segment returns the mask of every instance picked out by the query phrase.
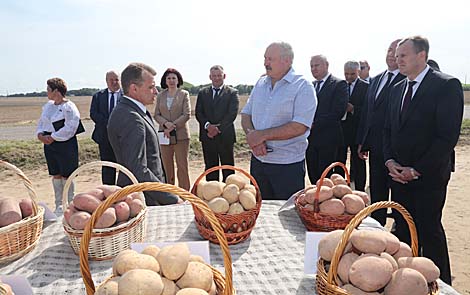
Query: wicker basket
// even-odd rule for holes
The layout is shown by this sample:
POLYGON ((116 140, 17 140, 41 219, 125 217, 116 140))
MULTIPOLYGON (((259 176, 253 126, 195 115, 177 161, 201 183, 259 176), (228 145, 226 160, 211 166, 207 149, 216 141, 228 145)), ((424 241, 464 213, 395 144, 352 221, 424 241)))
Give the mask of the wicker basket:
POLYGON ((7 290, 3 287, 1 283, 0 284, 0 295, 6 295, 7 294, 7 290))
POLYGON ((39 240, 42 231, 44 215, 44 208, 37 205, 37 197, 31 182, 18 167, 0 159, 0 166, 4 167, 13 171, 22 181, 27 190, 28 194, 32 201, 33 207, 33 211, 32 215, 17 222, 7 226, 0 228, 0 264, 6 263, 21 257, 27 253, 34 249, 39 240))
POLYGON ((233 287, 232 272, 232 262, 227 241, 223 233, 222 227, 212 211, 204 202, 195 196, 183 189, 169 184, 147 182, 128 186, 108 197, 96 210, 93 214, 90 221, 86 226, 81 242, 80 255, 80 268, 86 289, 88 295, 94 294, 95 286, 90 273, 88 257, 88 245, 92 236, 91 228, 93 227, 97 220, 112 203, 126 195, 135 192, 139 192, 151 190, 172 193, 177 195, 183 199, 189 202, 203 212, 215 230, 215 234, 219 241, 224 260, 225 277, 216 269, 210 266, 213 272, 214 278, 217 288, 217 294, 230 295, 234 295, 235 291, 233 287))
MULTIPOLYGON (((255 187, 257 192, 256 197, 256 207, 238 214, 214 213, 221 223, 229 245, 237 244, 245 240, 250 236, 251 232, 255 225, 260 211, 262 199, 258 185, 256 181, 250 174, 239 168, 228 165, 223 165, 210 168, 197 178, 192 188, 191 192, 196 196, 197 187, 199 183, 205 176, 214 171, 225 169, 237 171, 249 178, 251 182, 255 187), (240 227, 242 231, 234 233, 229 231, 238 230, 240 227)), ((198 207, 193 204, 193 208, 195 216, 196 223, 198 230, 202 237, 214 243, 218 243, 218 240, 212 228, 211 223, 203 212, 198 207)))
MULTIPOLYGON (((106 260, 111 259, 123 250, 130 248, 130 244, 144 241, 146 229, 146 217, 148 209, 143 201, 144 208, 137 216, 122 224, 113 227, 102 229, 93 229, 92 236, 88 251, 90 259, 95 260, 106 260)), ((138 182, 134 175, 128 169, 121 165, 116 163, 104 161, 96 161, 81 166, 74 171, 67 180, 64 187, 63 198, 63 204, 64 212, 68 205, 68 193, 72 180, 81 172, 86 169, 106 166, 115 168, 118 171, 127 175, 134 184, 138 182)), ((79 256, 80 248, 80 243, 84 230, 78 230, 74 229, 63 220, 63 224, 64 230, 68 237, 71 245, 75 253, 79 256)))
MULTIPOLYGON (((296 193, 295 204, 297 210, 302 221, 306 227, 308 231, 316 231, 327 232, 332 231, 338 229, 344 229, 355 215, 344 214, 340 215, 335 215, 319 212, 319 195, 320 191, 317 190, 313 206, 315 207, 313 211, 302 206, 299 202, 299 196, 305 191, 303 190, 296 193)), ((350 182, 350 176, 348 171, 346 167, 343 163, 339 162, 335 162, 326 168, 322 174, 319 180, 319 187, 322 187, 323 182, 330 170, 339 165, 345 172, 347 183, 349 186, 350 182)))
MULTIPOLYGON (((324 260, 320 258, 317 264, 317 274, 316 281, 317 293, 320 295, 347 295, 351 294, 338 286, 339 279, 337 273, 339 261, 353 231, 368 215, 377 210, 391 208, 400 212, 408 224, 411 237, 411 245, 412 253, 415 258, 418 254, 418 242, 416 229, 412 217, 405 208, 396 202, 386 201, 377 202, 369 206, 357 213, 345 229, 340 241, 335 250, 328 273, 326 272, 324 260)), ((433 295, 438 294, 438 285, 436 281, 429 284, 429 294, 433 295)))

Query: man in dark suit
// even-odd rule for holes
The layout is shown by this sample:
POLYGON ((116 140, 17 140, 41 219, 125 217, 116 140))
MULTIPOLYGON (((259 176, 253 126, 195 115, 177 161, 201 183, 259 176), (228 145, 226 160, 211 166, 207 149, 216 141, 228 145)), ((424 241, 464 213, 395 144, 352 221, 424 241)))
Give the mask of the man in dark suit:
POLYGON ((320 177, 322 173, 329 165, 337 160, 338 150, 344 144, 341 120, 345 113, 348 101, 347 82, 335 77, 328 72, 329 64, 326 57, 322 55, 317 55, 312 57, 310 63, 312 75, 316 80, 314 84, 317 96, 318 102, 317 108, 315 113, 314 120, 308 140, 308 147, 306 153, 306 160, 309 178, 311 183, 315 184, 320 177))
POLYGON ((359 78, 360 64, 356 61, 349 61, 345 63, 344 68, 345 79, 348 85, 349 100, 347 106, 346 115, 341 122, 343 131, 344 141, 344 146, 339 149, 338 158, 340 162, 346 163, 348 147, 351 153, 350 162, 350 170, 351 177, 354 182, 356 190, 365 191, 366 175, 366 165, 365 160, 359 158, 357 151, 357 146, 356 139, 359 122, 361 117, 362 109, 365 104, 366 98, 366 94, 369 84, 359 78))
MULTIPOLYGON (((236 138, 234 123, 238 113, 239 101, 237 90, 229 86, 224 84, 225 75, 223 67, 219 65, 211 67, 209 77, 213 85, 201 89, 198 94, 195 111, 197 120, 200 126, 199 139, 201 141, 206 170, 215 166, 222 165, 234 165, 234 154, 233 149, 236 138)), ((214 171, 206 176, 206 180, 219 180, 219 171, 214 171)), ((223 169, 223 180, 225 181, 228 175, 233 174, 233 170, 223 169)))
MULTIPOLYGON (((461 84, 458 79, 433 70, 426 64, 429 48, 428 40, 420 36, 414 36, 402 40, 398 45, 396 53, 399 70, 408 78, 393 86, 390 92, 390 103, 384 130, 384 159, 392 180, 392 199, 403 205, 409 212, 415 221, 418 237, 420 254, 433 260, 440 270, 440 278, 449 285, 451 284, 451 275, 446 237, 441 221, 442 213, 446 198, 447 186, 451 173, 451 156, 459 137, 463 114, 463 93, 461 84)), ((410 242, 408 226, 403 218, 396 216, 396 235, 401 241, 410 242)))
MULTIPOLYGON (((155 84, 154 77, 157 73, 152 68, 144 64, 138 63, 132 63, 126 67, 121 76, 124 95, 121 99, 120 103, 115 107, 109 119, 108 128, 108 137, 116 156, 117 162, 127 168, 132 172, 139 182, 165 182, 165 177, 160 156, 160 152, 157 131, 152 118, 145 106, 153 104, 155 102, 157 91, 155 84)), ((172 204, 179 202, 178 197, 168 193, 152 191, 148 191, 143 193, 145 194, 146 204, 150 206, 172 204)), ((130 184, 129 178, 122 173, 119 173, 118 181, 118 185, 123 186, 130 184)))
MULTIPOLYGON (((106 82, 108 87, 98 92, 93 95, 90 110, 90 116, 95 124, 95 128, 92 134, 92 139, 98 144, 100 155, 100 159, 103 161, 107 161, 116 162, 116 158, 108 139, 107 128, 109 116, 111 112, 119 101, 120 101, 122 94, 120 87, 119 77, 117 73, 113 71, 106 72, 106 82)), ((112 185, 116 184, 116 172, 114 168, 108 167, 102 167, 102 183, 112 185)))
MULTIPOLYGON (((394 41, 389 45, 386 56, 386 62, 388 69, 372 79, 367 91, 366 98, 367 101, 362 111, 362 116, 357 133, 358 153, 359 158, 364 160, 369 159, 369 177, 371 202, 388 201, 389 199, 390 178, 388 175, 388 171, 384 164, 383 153, 383 127, 387 111, 389 90, 392 85, 404 79, 403 75, 399 73, 395 55, 396 47, 400 39, 394 41)), ((387 215, 386 210, 377 210, 372 213, 372 217, 378 221, 385 226, 387 215)))

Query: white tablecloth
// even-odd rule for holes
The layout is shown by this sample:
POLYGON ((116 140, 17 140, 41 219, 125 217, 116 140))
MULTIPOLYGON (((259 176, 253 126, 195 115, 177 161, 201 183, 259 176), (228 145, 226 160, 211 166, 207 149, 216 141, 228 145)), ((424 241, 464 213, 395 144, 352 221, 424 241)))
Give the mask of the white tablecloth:
MULTIPOLYGON (((314 276, 307 276, 303 274, 305 238, 305 228, 294 209, 288 210, 278 214, 278 210, 284 201, 264 201, 261 208, 261 212, 256 225, 249 239, 239 244, 230 247, 233 264, 233 280, 238 295, 251 294, 315 294, 315 281, 314 276)), ((0 274, 5 275, 14 274, 26 276, 36 294, 85 294, 85 288, 80 274, 79 259, 74 253, 64 232, 61 220, 46 224, 39 244, 31 253, 7 265, 0 265, 0 274)), ((147 216, 148 230, 146 241, 179 241, 202 240, 195 225, 193 212, 191 205, 177 205, 161 207, 151 207, 147 216)), ((91 262, 91 269, 94 282, 98 284, 111 274, 111 261, 91 262)), ((224 273, 222 255, 218 245, 210 244, 211 264, 224 273)), ((459 294, 453 289, 439 280, 440 294, 459 294)))

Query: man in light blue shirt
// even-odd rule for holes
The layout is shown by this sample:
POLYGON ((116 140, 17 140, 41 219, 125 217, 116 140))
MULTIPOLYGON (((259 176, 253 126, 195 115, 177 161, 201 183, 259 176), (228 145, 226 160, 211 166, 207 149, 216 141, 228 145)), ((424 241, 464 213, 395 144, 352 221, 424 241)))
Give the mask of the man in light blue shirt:
POLYGON ((250 168, 251 173, 258 183, 263 199, 277 199, 286 200, 294 193, 304 187, 305 169, 305 152, 308 145, 307 139, 316 109, 317 101, 313 85, 308 80, 294 72, 292 65, 294 55, 291 46, 284 42, 276 42, 267 47, 264 57, 264 65, 266 69, 266 75, 260 78, 252 91, 247 103, 241 112, 242 120, 242 126, 246 134, 247 142, 252 150, 252 156, 250 168))

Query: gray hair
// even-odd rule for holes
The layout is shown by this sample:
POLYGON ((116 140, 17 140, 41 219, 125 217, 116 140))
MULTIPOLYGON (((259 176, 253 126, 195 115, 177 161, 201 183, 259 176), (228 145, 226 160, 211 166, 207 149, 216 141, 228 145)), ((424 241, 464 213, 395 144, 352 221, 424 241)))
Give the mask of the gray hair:
POLYGON ((268 47, 274 46, 278 46, 279 47, 281 52, 280 53, 281 58, 289 58, 291 61, 292 62, 294 58, 294 53, 292 47, 289 43, 280 41, 282 42, 275 42, 271 43, 268 47))
POLYGON ((360 68, 360 63, 356 61, 347 61, 344 65, 344 69, 359 70, 360 68))
POLYGON ((211 71, 215 70, 219 70, 223 72, 224 72, 224 68, 220 65, 215 65, 211 67, 210 70, 211 71))
POLYGON ((318 54, 320 55, 315 55, 311 57, 311 61, 314 58, 318 58, 325 62, 328 66, 329 64, 329 63, 326 56, 322 54, 318 54))
POLYGON ((106 73, 105 79, 106 77, 106 79, 111 75, 115 75, 119 77, 119 75, 116 71, 112 70, 111 70, 107 72, 106 73))
POLYGON ((125 95, 128 95, 128 91, 131 84, 135 84, 140 85, 144 82, 143 73, 146 72, 154 76, 156 75, 156 71, 151 67, 145 64, 141 63, 131 63, 126 67, 122 73, 121 78, 122 84, 122 88, 125 95))

